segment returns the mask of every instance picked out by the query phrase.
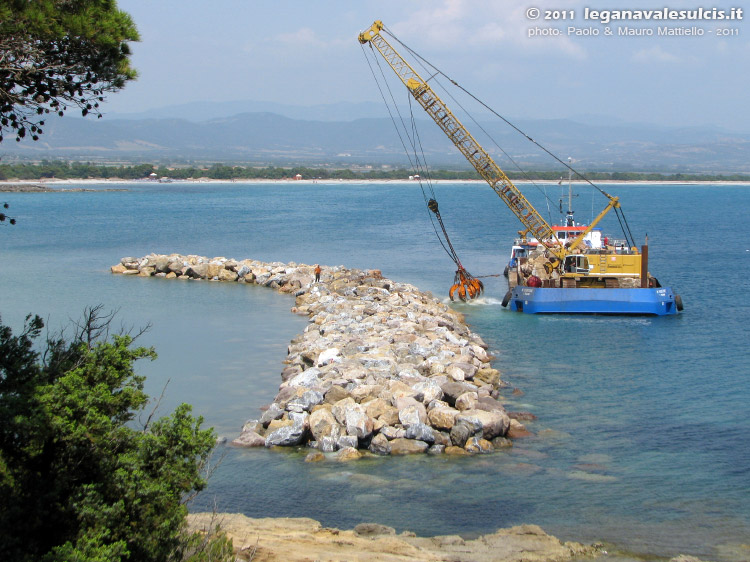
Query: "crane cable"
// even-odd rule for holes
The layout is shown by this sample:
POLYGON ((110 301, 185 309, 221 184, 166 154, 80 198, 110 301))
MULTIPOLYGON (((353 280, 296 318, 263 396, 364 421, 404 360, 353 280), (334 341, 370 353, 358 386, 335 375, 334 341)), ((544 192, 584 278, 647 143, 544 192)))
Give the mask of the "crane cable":
POLYGON ((425 166, 420 165, 420 159, 416 149, 415 138, 419 141, 420 150, 422 154, 422 161, 424 161, 424 151, 416 127, 416 123, 411 105, 411 97, 408 97, 413 135, 409 135, 408 130, 394 97, 379 61, 377 57, 373 57, 380 72, 393 104, 393 108, 398 115, 401 125, 414 153, 414 160, 412 160, 411 152, 407 147, 400 129, 378 79, 363 45, 361 45, 362 50, 395 129, 411 166, 418 174, 418 182, 429 211, 428 216, 438 239, 442 247, 459 269, 463 268, 457 253, 451 242, 441 216, 429 173, 429 169, 425 166), (443 233, 445 242, 440 236, 432 218, 433 213, 437 220, 443 233), (426 195, 422 180, 424 174, 430 193, 430 197, 426 195))
POLYGON ((422 68, 432 75, 425 82, 432 82, 440 86, 443 93, 453 101, 491 142, 508 160, 528 182, 534 186, 543 196, 546 202, 548 215, 551 223, 552 221, 550 206, 551 200, 544 189, 541 188, 520 165, 495 139, 474 117, 454 95, 444 86, 440 82, 437 78, 439 73, 455 84, 455 82, 450 79, 428 62, 424 61, 438 72, 433 73, 426 65, 421 63, 424 59, 404 44, 385 27, 384 30, 392 39, 400 44, 415 57, 422 68))
MULTIPOLYGON (((577 176, 597 190, 610 200, 614 198, 582 174, 538 142, 473 94, 438 68, 405 44, 386 28, 382 29, 395 41, 399 43, 404 49, 435 71, 435 75, 440 74, 462 91, 513 129, 535 145, 577 176)), ((635 246, 635 240, 625 217, 624 213, 621 208, 615 206, 615 213, 625 236, 629 244, 635 246)))
MULTIPOLYGON (((364 48, 361 48, 383 99, 411 166, 418 171, 423 171, 431 196, 428 200, 422 181, 422 176, 418 174, 419 185, 428 208, 434 215, 440 225, 444 239, 440 237, 431 215, 430 220, 439 242, 457 267, 454 277, 454 282, 449 291, 449 296, 452 301, 455 293, 461 300, 474 299, 484 291, 484 285, 480 280, 469 273, 462 265, 449 237, 440 213, 425 158, 423 146, 417 129, 410 95, 408 96, 412 130, 412 135, 410 135, 381 66, 378 58, 373 55, 375 59, 403 128, 414 153, 414 161, 412 161, 411 155, 401 134, 400 130, 364 48), (420 147, 424 169, 420 163, 420 157, 417 151, 417 143, 420 147)), ((374 49, 370 43, 370 50, 374 49)))
POLYGON ((417 128, 413 108, 411 95, 406 95, 409 103, 410 119, 412 126, 413 137, 418 143, 422 156, 422 160, 425 164, 425 170, 428 183, 432 197, 428 200, 421 183, 421 175, 419 181, 423 196, 427 202, 427 207, 435 216, 440 226, 443 233, 445 242, 448 246, 450 255, 459 270, 463 270, 463 267, 449 237, 440 213, 438 203, 432 185, 432 180, 429 174, 429 169, 426 165, 426 161, 420 135, 417 128))

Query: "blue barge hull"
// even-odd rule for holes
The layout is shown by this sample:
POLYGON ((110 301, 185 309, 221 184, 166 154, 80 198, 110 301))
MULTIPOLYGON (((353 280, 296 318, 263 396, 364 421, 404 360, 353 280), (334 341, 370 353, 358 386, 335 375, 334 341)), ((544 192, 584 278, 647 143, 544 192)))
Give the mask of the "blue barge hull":
POLYGON ((536 288, 519 285, 513 288, 508 305, 509 309, 529 314, 561 313, 568 314, 656 315, 660 316, 677 314, 678 308, 673 291, 670 287, 650 288, 536 288))

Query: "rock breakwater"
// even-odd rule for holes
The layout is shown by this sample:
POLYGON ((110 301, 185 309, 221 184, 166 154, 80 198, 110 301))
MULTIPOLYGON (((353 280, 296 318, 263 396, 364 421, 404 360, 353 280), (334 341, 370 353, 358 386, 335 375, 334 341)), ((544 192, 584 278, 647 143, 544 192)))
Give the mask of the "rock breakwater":
POLYGON ((499 399, 500 373, 491 366, 486 344, 466 326, 461 314, 414 286, 384 278, 379 270, 348 269, 342 266, 322 267, 320 282, 315 282, 314 265, 193 256, 152 254, 141 258, 126 257, 110 269, 116 274, 245 283, 265 286, 296 296, 293 312, 309 317, 309 325, 290 342, 278 394, 257 419, 246 422, 234 446, 308 446, 315 449, 308 457, 309 461, 324 458, 323 453, 335 453, 340 460, 356 459, 364 454, 395 455, 416 453, 451 454, 487 453, 510 444, 507 436, 528 434, 520 421, 510 418, 499 399))

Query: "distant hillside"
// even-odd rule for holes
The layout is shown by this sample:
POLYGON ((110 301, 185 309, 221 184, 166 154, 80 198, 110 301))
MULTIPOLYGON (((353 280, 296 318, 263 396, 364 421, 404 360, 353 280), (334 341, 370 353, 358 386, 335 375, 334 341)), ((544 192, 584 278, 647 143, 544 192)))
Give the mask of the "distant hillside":
POLYGON ((109 118, 133 120, 174 118, 197 122, 230 117, 244 113, 273 113, 294 119, 317 121, 350 121, 362 118, 382 118, 385 112, 383 103, 365 102, 341 102, 308 106, 291 105, 274 102, 250 100, 238 100, 226 102, 193 102, 161 107, 138 113, 110 113, 109 118))
MULTIPOLYGON (((364 118, 334 121, 292 118, 269 112, 255 112, 197 121, 179 118, 116 119, 109 116, 98 120, 73 118, 49 119, 40 141, 4 142, 0 147, 0 158, 65 159, 88 161, 138 160, 152 162, 230 162, 347 165, 365 164, 409 166, 401 142, 389 118, 364 118)), ((579 168, 608 171, 717 172, 750 172, 750 134, 732 133, 709 127, 674 128, 622 123, 592 124, 569 120, 519 120, 515 124, 561 158, 572 157, 579 168)), ((554 168, 554 162, 521 135, 507 127, 483 123, 499 146, 524 168, 554 168)), ((421 119, 419 126, 421 145, 431 166, 467 167, 461 156, 433 123, 421 119)), ((491 140, 477 136, 478 140, 498 161, 501 166, 514 170, 513 166, 491 140)))

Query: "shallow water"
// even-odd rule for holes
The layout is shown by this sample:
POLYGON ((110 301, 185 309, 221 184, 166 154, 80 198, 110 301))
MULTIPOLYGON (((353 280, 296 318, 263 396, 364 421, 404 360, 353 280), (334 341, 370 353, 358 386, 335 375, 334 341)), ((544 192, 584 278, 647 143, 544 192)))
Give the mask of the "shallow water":
MULTIPOLYGON (((330 526, 347 527, 368 520, 423 534, 476 534, 519 523, 532 522, 565 539, 612 542, 629 557, 686 553, 721 562, 749 557, 739 545, 750 542, 750 397, 749 309, 750 243, 736 237, 750 205, 749 186, 607 185, 607 190, 620 196, 633 234, 650 236, 651 271, 683 297, 685 313, 671 318, 533 317, 510 313, 499 305, 506 288, 504 277, 486 277, 487 294, 476 303, 455 305, 498 357, 494 363, 511 386, 506 393, 509 410, 533 412, 539 419, 529 425, 537 437, 518 441, 510 452, 466 459, 421 457, 377 459, 343 465, 303 463, 304 453, 225 448, 226 458, 193 508, 214 507, 255 516, 311 516, 330 526)), ((419 187, 412 184, 174 184, 129 185, 126 192, 3 194, 19 224, 0 230, 0 312, 4 322, 18 328, 27 312, 41 313, 55 330, 93 303, 119 310, 118 319, 128 326, 152 325, 140 343, 157 346, 158 361, 139 365, 153 396, 164 391, 163 412, 186 400, 221 435, 231 437, 275 395, 288 342, 307 322, 289 312, 293 299, 259 287, 112 276, 107 269, 125 255, 177 252, 382 269, 385 275, 444 295, 452 279, 453 266, 436 241, 419 187)), ((479 184, 440 184, 435 189, 447 227, 464 265, 477 276, 501 273, 517 224, 491 190, 479 184)), ((591 201, 582 195, 576 202, 580 220, 589 220, 591 201)), ((547 206, 533 188, 527 195, 542 210, 547 206)), ((557 186, 547 187, 556 207, 557 186)), ((610 221, 604 232, 616 232, 610 221)))

